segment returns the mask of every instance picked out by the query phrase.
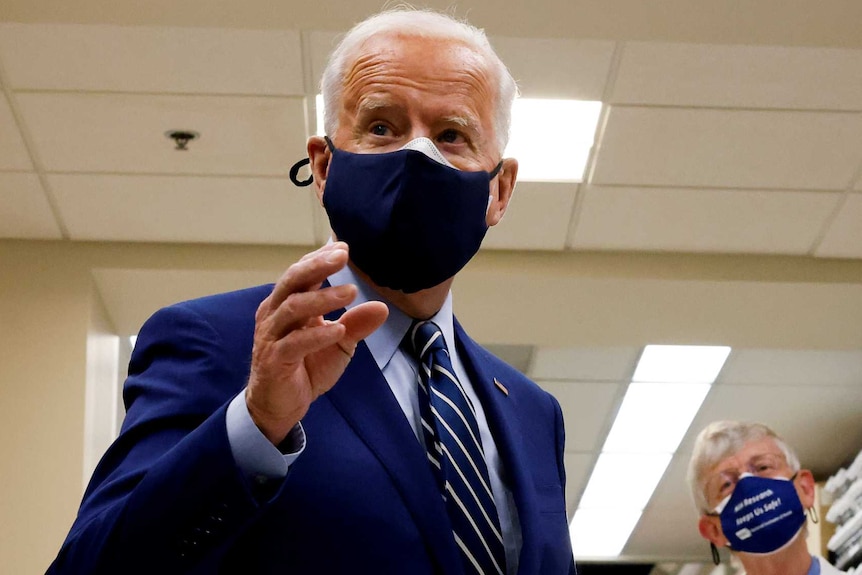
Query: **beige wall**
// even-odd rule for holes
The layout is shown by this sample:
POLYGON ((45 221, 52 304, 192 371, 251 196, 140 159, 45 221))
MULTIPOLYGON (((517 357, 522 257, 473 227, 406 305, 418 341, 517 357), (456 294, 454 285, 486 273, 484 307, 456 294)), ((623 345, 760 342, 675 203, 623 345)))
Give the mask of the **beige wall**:
MULTIPOLYGON (((55 555, 73 519, 81 497, 84 463, 86 386, 88 370, 87 344, 116 330, 123 335, 135 330, 154 308, 180 299, 274 279, 306 250, 302 248, 0 241, 0 519, 0 562, 4 573, 42 573, 55 555)), ((739 346, 826 349, 857 349, 862 336, 862 262, 802 258, 559 253, 526 254, 492 252, 480 254, 455 283, 455 306, 460 318, 480 342, 567 346, 638 345, 663 341, 699 343, 718 342, 739 346)))
POLYGON ((3 465, 0 480, 0 563, 5 573, 27 574, 44 572, 71 522, 81 495, 85 361, 91 281, 87 270, 67 259, 47 256, 32 258, 28 250, 9 249, 0 244, 0 461, 3 465))

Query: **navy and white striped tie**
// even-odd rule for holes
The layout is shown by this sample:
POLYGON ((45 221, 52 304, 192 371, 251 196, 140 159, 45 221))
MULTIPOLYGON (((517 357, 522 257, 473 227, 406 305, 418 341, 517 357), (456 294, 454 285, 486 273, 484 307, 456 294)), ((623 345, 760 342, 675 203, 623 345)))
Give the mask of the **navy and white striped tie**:
POLYGON ((437 478, 451 520, 455 541, 461 553, 466 573, 505 573, 505 555, 498 514, 492 493, 474 408, 454 373, 442 332, 434 322, 426 321, 413 324, 409 336, 420 365, 419 374, 419 400, 423 431, 428 457, 437 478))

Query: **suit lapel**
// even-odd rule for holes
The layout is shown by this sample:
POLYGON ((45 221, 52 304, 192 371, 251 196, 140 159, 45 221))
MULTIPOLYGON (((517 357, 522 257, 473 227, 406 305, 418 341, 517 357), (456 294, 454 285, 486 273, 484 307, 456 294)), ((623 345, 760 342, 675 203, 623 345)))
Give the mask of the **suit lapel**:
MULTIPOLYGON (((325 395, 387 470, 428 545, 429 551, 442 573, 461 573, 460 559, 448 526, 449 520, 424 452, 388 385, 364 342, 360 342, 341 380, 325 395)), ((334 319, 342 314, 337 311, 326 319, 334 319)))
POLYGON ((516 398, 510 398, 505 381, 496 380, 495 374, 491 373, 488 361, 483 356, 488 353, 468 337, 459 323, 455 321, 456 340, 460 356, 483 406, 491 433, 502 461, 505 480, 512 492, 517 510, 523 541, 518 570, 519 574, 538 573, 540 559, 535 550, 539 547, 534 542, 534 526, 539 524, 540 519, 536 513, 537 505, 528 466, 522 455, 527 448, 522 434, 524 429, 519 412, 515 409, 516 398))

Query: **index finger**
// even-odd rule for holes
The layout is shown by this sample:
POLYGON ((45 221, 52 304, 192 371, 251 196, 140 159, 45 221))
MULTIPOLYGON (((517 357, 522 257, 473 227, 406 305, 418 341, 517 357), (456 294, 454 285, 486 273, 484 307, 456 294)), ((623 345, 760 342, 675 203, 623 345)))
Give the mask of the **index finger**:
POLYGON ((328 276, 342 268, 346 264, 348 257, 346 246, 343 242, 335 242, 307 255, 289 267, 278 281, 269 297, 270 301, 270 310, 277 309, 290 294, 317 289, 328 276))

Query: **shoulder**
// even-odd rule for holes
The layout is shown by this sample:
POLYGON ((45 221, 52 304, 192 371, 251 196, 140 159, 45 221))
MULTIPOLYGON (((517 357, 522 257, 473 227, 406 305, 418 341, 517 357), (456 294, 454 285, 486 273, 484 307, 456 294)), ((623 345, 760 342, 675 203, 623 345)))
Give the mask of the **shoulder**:
POLYGON ((185 346, 195 346, 206 348, 250 342, 254 329, 255 313, 260 303, 272 291, 272 285, 265 285, 245 289, 202 297, 173 304, 157 311, 144 323, 139 332, 136 350, 154 344, 161 350, 161 342, 172 341, 185 346))
POLYGON ((176 303, 161 309, 154 313, 148 322, 163 320, 167 318, 178 318, 196 316, 201 320, 217 325, 224 324, 254 322, 254 316, 258 306, 272 292, 273 284, 259 286, 197 298, 176 303))

